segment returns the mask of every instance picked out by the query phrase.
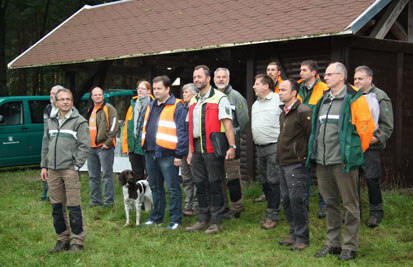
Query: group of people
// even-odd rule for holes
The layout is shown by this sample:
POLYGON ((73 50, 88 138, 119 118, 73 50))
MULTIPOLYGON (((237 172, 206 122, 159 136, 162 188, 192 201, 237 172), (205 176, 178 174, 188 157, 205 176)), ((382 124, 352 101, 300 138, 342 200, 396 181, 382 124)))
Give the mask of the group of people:
MULTIPOLYGON (((365 173, 369 194, 370 214, 366 224, 370 227, 378 226, 384 215, 380 184, 381 167, 380 154, 392 132, 393 118, 391 102, 387 94, 372 83, 374 73, 368 66, 360 66, 355 69, 354 86, 347 83, 347 69, 342 63, 334 62, 328 66, 324 75, 325 83, 321 81, 316 61, 306 60, 301 63, 300 72, 301 80, 281 80, 281 66, 276 62, 268 63, 266 74, 257 74, 253 88, 257 97, 251 109, 251 130, 256 149, 260 182, 267 205, 261 227, 266 230, 276 227, 280 219, 281 202, 290 227, 289 238, 279 244, 283 246, 291 246, 291 250, 304 250, 310 242, 309 233, 308 206, 312 176, 317 176, 321 210, 319 217, 327 216, 327 244, 314 256, 323 257, 329 254, 339 254, 340 261, 354 259, 357 251, 361 216, 359 170, 365 173), (342 239, 341 224, 344 223, 344 234, 342 239), (344 208, 344 219, 341 210, 341 200, 344 208)), ((246 99, 230 85, 230 71, 226 68, 217 68, 212 76, 216 89, 211 84, 211 71, 206 65, 197 65, 193 72, 193 82, 182 86, 183 101, 170 93, 171 81, 167 76, 156 76, 151 83, 144 81, 137 82, 137 96, 132 99, 126 116, 123 137, 123 152, 128 154, 134 175, 139 179, 145 179, 145 170, 152 191, 154 208, 144 226, 159 226, 163 224, 166 205, 165 182, 168 190, 170 222, 165 229, 175 230, 181 227, 183 215, 198 216, 196 223, 185 228, 187 232, 202 231, 209 235, 221 232, 223 219, 239 218, 244 208, 240 166, 240 149, 241 137, 246 131, 250 120, 246 99), (186 195, 183 209, 181 181, 186 195), (179 177, 179 167, 181 167, 182 182, 179 177)), ((75 251, 82 250, 85 233, 80 205, 80 187, 78 169, 88 160, 91 194, 90 206, 100 205, 112 206, 114 202, 113 167, 115 139, 119 126, 116 109, 104 101, 103 90, 97 86, 91 90, 93 104, 84 120, 73 106, 73 98, 69 89, 53 87, 51 91, 51 104, 45 117, 45 130, 42 149, 41 178, 49 185, 49 195, 53 210, 53 220, 58 239, 56 246, 50 252, 65 250, 75 251), (72 245, 70 245, 70 231, 65 208, 69 210, 72 245), (104 202, 101 193, 101 171, 104 183, 104 202)))

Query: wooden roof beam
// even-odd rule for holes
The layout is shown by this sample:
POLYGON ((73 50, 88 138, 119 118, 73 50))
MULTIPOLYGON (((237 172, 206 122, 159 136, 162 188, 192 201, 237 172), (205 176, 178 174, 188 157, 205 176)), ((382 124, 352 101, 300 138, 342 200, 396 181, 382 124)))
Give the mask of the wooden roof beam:
POLYGON ((406 41, 408 40, 408 36, 407 32, 403 26, 402 26, 397 20, 391 28, 390 31, 398 40, 402 41, 406 41))
POLYGON ((372 31, 370 35, 370 37, 378 39, 384 39, 387 34, 390 30, 405 7, 409 2, 409 0, 394 0, 390 5, 385 12, 375 27, 372 31))

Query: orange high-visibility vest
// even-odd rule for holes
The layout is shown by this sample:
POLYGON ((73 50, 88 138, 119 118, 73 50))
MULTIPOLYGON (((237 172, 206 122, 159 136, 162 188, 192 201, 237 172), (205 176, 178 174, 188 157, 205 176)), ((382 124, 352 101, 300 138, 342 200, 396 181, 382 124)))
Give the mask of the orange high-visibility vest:
MULTIPOLYGON (((176 99, 173 105, 169 104, 165 105, 161 113, 159 118, 157 131, 156 136, 156 144, 166 149, 175 150, 177 145, 178 140, 176 132, 176 125, 174 119, 174 114, 176 109, 176 105, 180 102, 183 103, 182 99, 176 99)), ((150 105, 148 105, 145 115, 144 120, 142 132, 141 142, 142 148, 144 145, 146 133, 146 127, 150 112, 150 105)))

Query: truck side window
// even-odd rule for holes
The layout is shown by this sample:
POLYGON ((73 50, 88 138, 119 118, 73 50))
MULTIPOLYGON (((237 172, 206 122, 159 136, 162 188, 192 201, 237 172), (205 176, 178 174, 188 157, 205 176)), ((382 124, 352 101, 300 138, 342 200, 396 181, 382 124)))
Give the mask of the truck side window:
POLYGON ((23 108, 22 103, 21 101, 18 101, 14 102, 8 102, 3 104, 0 108, 0 113, 3 117, 3 119, 1 123, 0 124, 1 126, 12 125, 18 125, 23 124, 24 119, 23 116, 23 108))
POLYGON ((30 112, 31 116, 31 122, 34 123, 43 123, 44 121, 43 114, 45 107, 51 102, 47 100, 30 100, 32 101, 28 101, 29 105, 30 112))

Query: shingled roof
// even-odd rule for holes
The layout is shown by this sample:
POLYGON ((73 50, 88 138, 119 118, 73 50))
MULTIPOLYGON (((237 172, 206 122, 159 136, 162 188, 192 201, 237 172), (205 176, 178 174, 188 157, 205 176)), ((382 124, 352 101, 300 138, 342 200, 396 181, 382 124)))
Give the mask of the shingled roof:
POLYGON ((201 1, 187 0, 134 0, 116 2, 95 6, 85 6, 8 64, 8 68, 19 68, 66 64, 107 60, 217 48, 322 36, 333 35, 353 34, 391 1, 389 0, 291 0, 287 1, 267 0, 258 1, 250 0, 205 0, 201 1))

